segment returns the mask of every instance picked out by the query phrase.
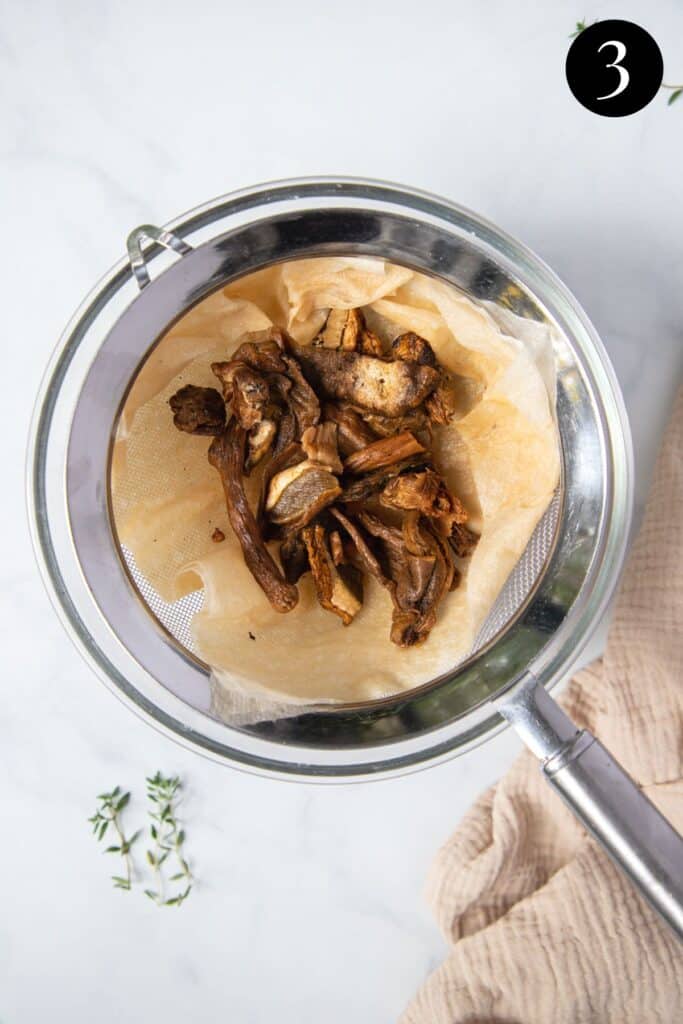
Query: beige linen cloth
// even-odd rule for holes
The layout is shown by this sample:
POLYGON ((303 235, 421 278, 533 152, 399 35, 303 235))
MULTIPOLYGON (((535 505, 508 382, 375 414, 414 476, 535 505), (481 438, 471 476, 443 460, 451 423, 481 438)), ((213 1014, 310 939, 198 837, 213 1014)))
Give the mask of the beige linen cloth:
MULTIPOLYGON (((648 1024, 683 1022, 683 947, 573 817, 542 778, 536 759, 524 752, 503 780, 481 797, 440 852, 429 881, 429 897, 439 924, 452 947, 448 960, 431 975, 402 1018, 403 1024, 648 1024)), ((674 825, 683 833, 683 393, 680 389, 657 469, 646 515, 623 578, 604 658, 581 672, 570 685, 561 702, 577 724, 593 730, 674 825)))

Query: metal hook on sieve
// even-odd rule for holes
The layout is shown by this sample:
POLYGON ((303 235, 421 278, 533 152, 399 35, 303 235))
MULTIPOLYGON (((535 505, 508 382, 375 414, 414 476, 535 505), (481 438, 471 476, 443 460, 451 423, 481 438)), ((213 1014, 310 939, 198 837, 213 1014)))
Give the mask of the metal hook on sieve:
POLYGON ((146 260, 142 248, 142 239, 148 239, 182 256, 192 251, 193 247, 172 232, 154 225, 145 224, 137 227, 129 234, 126 244, 131 268, 141 291, 150 283, 150 276, 146 260))

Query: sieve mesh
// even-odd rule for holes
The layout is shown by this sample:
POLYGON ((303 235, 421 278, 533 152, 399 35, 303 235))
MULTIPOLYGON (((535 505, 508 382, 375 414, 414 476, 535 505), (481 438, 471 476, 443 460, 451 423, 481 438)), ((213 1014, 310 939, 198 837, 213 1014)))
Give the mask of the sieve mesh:
MULTIPOLYGON (((512 571, 478 634, 472 649, 467 657, 471 657, 507 627, 532 592, 544 568, 552 549, 561 506, 559 488, 551 503, 536 527, 521 557, 512 571)), ((191 619, 202 608, 204 597, 204 590, 197 590, 172 603, 164 601, 140 572, 130 551, 123 546, 122 553, 130 574, 146 607, 179 644, 196 656, 196 649, 191 632, 191 619)))
POLYGON ((539 579, 551 553, 560 513, 561 503, 559 487, 549 506, 537 525, 521 557, 505 583, 495 603, 477 635, 471 654, 475 653, 488 643, 507 626, 525 602, 539 579))
POLYGON ((146 607, 152 614, 180 645, 196 655, 196 649, 192 636, 190 627, 193 616, 201 609, 204 599, 204 589, 197 590, 172 603, 164 601, 140 571, 130 550, 122 545, 121 550, 129 572, 146 607))

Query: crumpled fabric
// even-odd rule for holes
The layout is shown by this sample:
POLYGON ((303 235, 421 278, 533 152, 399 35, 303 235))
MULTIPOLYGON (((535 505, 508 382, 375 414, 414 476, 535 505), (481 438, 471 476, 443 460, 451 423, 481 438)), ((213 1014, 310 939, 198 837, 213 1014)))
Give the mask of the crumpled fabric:
MULTIPOLYGON (((428 882, 429 899, 440 926, 452 948, 447 960, 430 976, 402 1018, 402 1024, 662 1024, 683 1019, 683 945, 572 816, 541 776, 536 759, 524 752, 501 782, 481 796, 438 855, 428 882)), ((596 734, 679 831, 683 829, 683 395, 680 390, 656 469, 647 511, 623 578, 603 658, 574 677, 561 702, 575 722, 596 734)))

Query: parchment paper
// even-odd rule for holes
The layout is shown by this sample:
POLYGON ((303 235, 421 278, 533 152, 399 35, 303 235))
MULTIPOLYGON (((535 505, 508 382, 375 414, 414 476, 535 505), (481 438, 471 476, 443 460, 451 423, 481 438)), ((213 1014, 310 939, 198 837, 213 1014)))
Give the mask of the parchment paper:
MULTIPOLYGON (((115 448, 112 489, 115 522, 121 541, 133 552, 139 569, 165 600, 172 601, 203 586, 205 602, 191 624, 197 652, 213 669, 215 711, 230 720, 244 721, 301 711, 301 704, 369 700, 418 686, 446 671, 468 654, 478 631, 552 497, 559 477, 559 452, 554 416, 554 370, 551 329, 495 308, 496 317, 447 284, 375 259, 337 258, 296 261, 250 275, 216 293, 185 316, 158 345, 140 373, 126 405, 115 448), (436 461, 452 489, 466 505, 481 539, 464 569, 462 585, 442 602, 437 625, 424 646, 405 650, 389 643, 390 597, 374 580, 366 580, 364 607, 349 628, 317 604, 310 576, 301 580, 299 606, 286 616, 275 612, 248 571, 228 522, 220 480, 205 458, 210 439, 183 434, 174 429, 167 399, 184 384, 217 386, 209 366, 213 360, 230 358, 244 332, 276 324, 286 327, 299 343, 308 343, 320 329, 330 307, 363 307, 371 327, 388 340, 410 329, 429 339, 441 363, 463 377, 457 421, 435 430, 436 461), (210 538, 216 525, 227 535, 224 543, 214 544, 210 538)), ((250 486, 258 488, 258 472, 250 486)))

